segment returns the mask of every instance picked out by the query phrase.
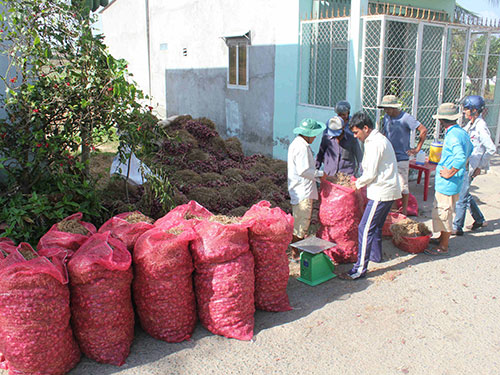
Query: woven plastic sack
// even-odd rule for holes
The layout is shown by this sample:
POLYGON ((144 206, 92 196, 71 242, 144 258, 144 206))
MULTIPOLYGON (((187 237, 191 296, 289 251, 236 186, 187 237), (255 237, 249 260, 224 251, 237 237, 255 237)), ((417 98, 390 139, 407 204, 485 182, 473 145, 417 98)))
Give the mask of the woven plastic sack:
POLYGON ((382 232, 382 236, 392 237, 392 233, 390 229, 391 225, 396 223, 407 218, 405 215, 395 212, 390 212, 387 216, 387 217, 383 225, 382 232))
POLYGON ((143 215, 138 211, 133 212, 126 212, 113 217, 107 221, 99 228, 98 233, 103 233, 110 230, 112 236, 122 241, 127 247, 128 251, 133 251, 137 239, 145 232, 154 227, 154 225, 146 221, 142 221, 134 223, 130 223, 127 218, 132 215, 143 215))
POLYGON ((207 218, 214 215, 200 204, 192 200, 185 204, 180 205, 170 211, 164 216, 156 221, 153 225, 160 227, 170 228, 182 225, 187 225, 191 227, 197 223, 201 219, 207 218))
POLYGON ((94 225, 90 223, 82 221, 83 213, 77 213, 67 217, 62 221, 53 225, 46 234, 42 236, 36 248, 39 250, 43 248, 63 248, 68 250, 68 256, 70 257, 92 234, 96 233, 96 229, 94 225), (75 220, 87 230, 87 234, 70 233, 59 230, 58 226, 64 221, 68 221, 71 220, 75 220))
POLYGON ((65 265, 62 261, 37 255, 28 243, 22 243, 0 263, 0 368, 9 369, 9 374, 41 374, 54 375, 65 374, 77 364, 80 358, 80 351, 71 331, 70 320, 70 296, 67 284, 68 280, 65 265), (25 258, 22 254, 32 254, 33 259, 25 258))
POLYGON ((98 362, 111 364, 120 366, 124 363, 129 353, 133 338, 134 330, 134 315, 131 298, 131 284, 132 280, 131 255, 123 243, 107 233, 96 233, 88 239, 73 256, 68 263, 70 279, 72 323, 75 335, 82 351, 86 356, 98 362))
POLYGON ((328 181, 322 181, 320 189, 320 194, 319 219, 321 225, 317 232, 317 236, 322 239, 336 243, 336 246, 324 251, 336 264, 356 261, 358 248, 358 228, 362 215, 363 195, 351 188, 334 184, 328 181))
POLYGON ((196 303, 192 278, 194 267, 188 243, 196 236, 192 229, 176 234, 159 227, 155 227, 142 235, 136 243, 133 254, 134 269, 133 294, 137 312, 143 329, 154 338, 168 342, 179 342, 190 338, 195 327, 196 321, 196 303))
POLYGON ((249 235, 250 250, 254 256, 255 264, 255 305, 257 309, 276 312, 291 310, 287 293, 287 287, 289 275, 289 262, 286 250, 292 239, 293 233, 293 217, 277 207, 272 209, 269 201, 261 201, 250 208, 244 215, 242 221, 250 220, 249 235))
POLYGON ((195 291, 199 318, 204 327, 214 334, 241 340, 250 340, 253 336, 255 306, 254 301, 254 258, 249 249, 248 236, 248 224, 231 224, 225 225, 217 222, 201 221, 194 226, 197 236, 191 246, 195 264, 195 291))
MULTIPOLYGON (((415 196, 410 193, 409 192, 408 203, 407 212, 408 216, 418 216, 418 202, 415 196)), ((396 200, 398 209, 402 209, 402 199, 398 199, 397 202, 396 200)))

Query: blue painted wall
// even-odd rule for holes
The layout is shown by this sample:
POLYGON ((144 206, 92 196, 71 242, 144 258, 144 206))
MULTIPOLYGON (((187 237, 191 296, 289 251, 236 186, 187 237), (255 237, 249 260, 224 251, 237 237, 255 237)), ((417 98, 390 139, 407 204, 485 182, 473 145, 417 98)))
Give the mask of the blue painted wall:
MULTIPOLYGON (((332 116, 332 111, 321 108, 299 105, 298 100, 299 64, 299 44, 300 20, 311 14, 312 8, 312 0, 299 0, 298 5, 297 23, 295 28, 295 32, 297 36, 295 44, 276 45, 275 62, 275 82, 274 86, 275 90, 273 132, 274 136, 273 157, 282 160, 286 160, 288 147, 291 142, 294 138, 293 129, 297 126, 298 122, 304 118, 309 117, 325 122, 332 116)), ((318 149, 320 141, 319 136, 312 146, 314 152, 318 149)))
MULTIPOLYGON (((277 43, 275 57, 274 109, 273 132, 274 136, 273 149, 273 157, 279 159, 286 160, 288 146, 294 137, 293 129, 302 118, 310 117, 325 122, 335 114, 333 110, 299 104, 298 95, 300 78, 299 74, 300 58, 299 50, 300 36, 300 21, 310 15, 313 10, 314 0, 296 0, 299 4, 291 3, 290 7, 298 5, 297 24, 294 30, 290 28, 288 32, 297 34, 297 38, 294 44, 281 44, 277 43)), ((423 1, 409 0, 392 0, 390 3, 394 3, 446 11, 452 16, 455 0, 427 0, 423 1)), ((359 96, 360 78, 352 77, 359 73, 352 60, 357 61, 356 56, 350 56, 349 78, 351 89, 347 98, 353 106, 351 113, 358 111, 356 104, 360 99, 355 96, 359 96)), ((313 152, 319 148, 319 138, 312 144, 313 152)), ((351 52, 354 45, 351 39, 351 52)), ((303 64, 307 57, 303 57, 303 64)))

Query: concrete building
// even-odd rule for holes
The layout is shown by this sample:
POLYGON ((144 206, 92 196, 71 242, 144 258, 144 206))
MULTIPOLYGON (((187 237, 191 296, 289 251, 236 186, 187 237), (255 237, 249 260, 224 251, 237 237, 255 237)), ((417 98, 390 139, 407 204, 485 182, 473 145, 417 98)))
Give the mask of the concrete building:
MULTIPOLYGON (((137 83, 152 99, 152 104, 161 117, 182 114, 213 119, 223 137, 238 136, 247 154, 261 153, 285 160, 288 146, 293 138, 292 130, 301 118, 310 117, 325 121, 332 116, 335 102, 344 99, 350 100, 354 112, 364 108, 377 120, 376 101, 397 82, 383 69, 383 65, 398 66, 397 89, 399 95, 422 92, 408 99, 407 110, 426 120, 442 101, 449 97, 467 93, 466 76, 459 76, 455 89, 449 91, 450 81, 438 78, 452 59, 440 60, 441 52, 451 50, 455 0, 391 1, 392 6, 368 0, 341 0, 333 1, 311 0, 240 1, 234 0, 188 0, 181 2, 158 0, 133 1, 129 0, 113 0, 100 14, 105 41, 114 56, 126 59, 137 83), (373 39, 371 26, 378 27, 376 40, 391 40, 391 35, 406 35, 413 45, 403 47, 410 52, 402 56, 391 57, 386 51, 394 48, 380 41, 376 56, 366 43, 373 39), (423 56, 426 62, 425 38, 430 34, 429 43, 439 46, 433 57, 435 67, 429 71, 405 71, 409 59, 420 63, 423 56), (379 73, 370 81, 367 61, 385 61, 377 67, 379 73), (423 103, 422 98, 438 91, 423 103), (369 98, 370 83, 375 93, 369 98)), ((493 131, 497 126, 500 90, 495 90, 493 131)), ((435 137, 439 138, 439 129, 435 129, 435 137)))

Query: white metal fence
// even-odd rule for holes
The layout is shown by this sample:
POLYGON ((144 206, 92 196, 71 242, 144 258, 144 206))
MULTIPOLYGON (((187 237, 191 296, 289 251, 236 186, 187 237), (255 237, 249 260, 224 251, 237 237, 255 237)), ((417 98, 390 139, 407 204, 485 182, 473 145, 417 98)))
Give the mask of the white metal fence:
MULTIPOLYGON (((499 140, 500 88, 495 87, 500 54, 500 31, 492 29, 386 15, 363 16, 363 33, 362 46, 363 50, 361 103, 364 110, 379 124, 382 114, 377 106, 383 96, 389 94, 397 95, 403 103, 403 109, 414 116, 429 129, 429 140, 442 137, 438 123, 431 118, 442 102, 459 102, 465 95, 483 95, 487 104, 484 115, 497 145, 499 140)), ((300 69, 300 104, 333 108, 336 102, 345 98, 347 86, 348 42, 349 18, 334 18, 325 20, 310 20, 301 22, 300 69)))

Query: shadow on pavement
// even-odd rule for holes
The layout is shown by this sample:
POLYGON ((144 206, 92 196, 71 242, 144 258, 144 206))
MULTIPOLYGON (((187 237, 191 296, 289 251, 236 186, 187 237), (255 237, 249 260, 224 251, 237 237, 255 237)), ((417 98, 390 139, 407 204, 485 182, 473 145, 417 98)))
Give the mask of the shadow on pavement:
MULTIPOLYGON (((466 231, 464 236, 450 238, 449 253, 447 256, 432 256, 422 253, 416 255, 399 263, 377 269, 367 274, 367 280, 378 277, 390 271, 400 271, 412 266, 428 262, 448 259, 454 257, 460 256, 466 253, 474 251, 485 251, 491 248, 495 248, 500 241, 500 233, 492 233, 500 228, 500 219, 488 221, 488 227, 483 228, 475 231, 466 231), (481 235, 479 241, 477 234, 491 231, 491 234, 481 235)), ((405 251, 396 249, 396 257, 405 251)))
POLYGON ((204 329, 199 323, 195 329, 195 334, 196 338, 179 343, 167 343, 153 338, 146 333, 140 326, 136 316, 136 322, 134 340, 131 348, 131 352, 124 365, 117 367, 112 365, 102 364, 89 359, 82 354, 82 359, 75 369, 68 373, 70 375, 104 375, 118 373, 124 370, 155 362, 176 352, 196 347, 196 340, 212 334, 204 329))

